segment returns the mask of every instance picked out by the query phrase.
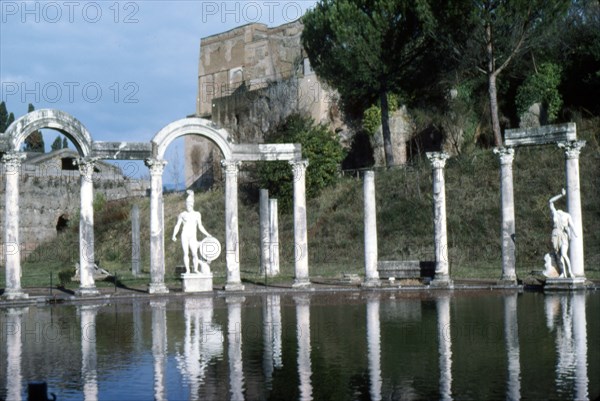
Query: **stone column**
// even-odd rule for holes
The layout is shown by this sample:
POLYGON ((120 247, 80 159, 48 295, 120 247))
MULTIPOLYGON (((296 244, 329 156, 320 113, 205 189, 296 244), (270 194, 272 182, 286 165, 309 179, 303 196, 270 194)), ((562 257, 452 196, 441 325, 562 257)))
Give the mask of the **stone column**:
POLYGON ((21 284, 21 276, 19 227, 19 185, 21 162, 25 155, 19 152, 6 153, 2 158, 2 162, 4 166, 5 184, 4 239, 3 247, 4 251, 5 275, 6 287, 4 291, 3 298, 8 299, 15 299, 28 298, 28 295, 22 291, 21 284))
POLYGON ((293 297, 296 304, 297 333, 298 349, 298 356, 297 361, 298 365, 300 400, 312 400, 312 385, 311 378, 312 374, 311 359, 311 346, 310 323, 310 301, 307 296, 293 297))
POLYGON ((80 204, 79 247, 80 254, 79 263, 79 270, 80 286, 76 293, 78 296, 91 296, 99 294, 95 286, 95 282, 93 276, 95 269, 94 228, 94 219, 93 202, 94 198, 93 177, 96 159, 94 158, 80 158, 75 161, 78 166, 81 177, 80 183, 81 187, 80 204))
POLYGON ((150 214, 150 267, 151 281, 149 285, 149 293, 168 293, 169 291, 164 282, 165 269, 164 246, 164 214, 162 174, 167 163, 165 160, 149 158, 145 161, 146 165, 150 170, 151 178, 150 214))
POLYGON ((81 331, 81 355, 82 359, 81 374, 83 385, 84 400, 89 401, 93 401, 98 400, 97 361, 96 340, 96 316, 100 305, 84 305, 79 308, 81 331))
POLYGON ((263 275, 268 273, 270 264, 269 243, 269 197, 267 189, 259 189, 259 208, 260 230, 260 274, 263 275))
POLYGON ((242 327, 241 306, 245 299, 244 297, 228 297, 226 300, 228 312, 228 327, 227 325, 228 334, 227 338, 228 344, 229 375, 230 389, 230 400, 244 400, 244 379, 243 370, 242 347, 242 327))
POLYGON ((567 211, 571 216, 577 236, 570 239, 569 250, 569 257, 573 273, 577 277, 585 277, 584 266, 584 253, 580 189, 579 168, 579 155, 586 142, 584 141, 559 142, 558 146, 565 150, 566 185, 567 199, 567 211))
POLYGON ((505 296, 504 301, 504 320, 505 340, 508 359, 508 365, 507 386, 506 399, 513 400, 517 400, 521 399, 520 384, 520 352, 518 328, 517 311, 518 293, 505 296))
POLYGON ((135 278, 141 274, 141 254, 140 231, 139 208, 137 204, 134 204, 131 211, 132 235, 132 274, 135 278))
POLYGON ((238 173, 241 162, 228 160, 222 160, 221 163, 224 169, 225 177, 225 234, 227 281, 225 286, 225 290, 230 291, 241 291, 245 287, 241 284, 239 254, 239 242, 238 219, 238 173))
POLYGON ((306 188, 305 183, 306 173, 306 169, 308 165, 308 160, 290 161, 293 171, 293 200, 294 204, 293 209, 294 218, 295 264, 295 279, 293 287, 305 287, 310 286, 308 262, 307 218, 306 215, 306 188))
POLYGON ((501 202, 502 220, 501 229, 502 251, 502 272, 501 281, 510 284, 517 285, 515 249, 515 217, 513 187, 513 174, 512 165, 514 158, 514 148, 495 148, 493 152, 499 156, 501 170, 500 174, 501 180, 501 202))
POLYGON ((166 377, 167 351, 167 333, 166 300, 150 301, 150 305, 152 310, 152 350, 154 370, 154 398, 156 401, 167 400, 166 377))
POLYGON ((379 276, 377 268, 378 258, 377 224, 376 219, 375 175, 373 171, 365 171, 364 176, 364 183, 363 187, 364 199, 364 235, 365 257, 365 279, 362 285, 368 287, 380 286, 379 276))
POLYGON ((448 296, 437 298, 436 305, 438 320, 439 358, 440 380, 439 386, 440 396, 441 400, 452 400, 452 360, 451 341, 450 306, 450 300, 448 296))
POLYGON ((445 193, 444 168, 449 155, 443 152, 428 152, 426 155, 432 164, 433 188, 434 241, 435 257, 436 266, 434 279, 431 284, 439 286, 451 286, 452 284, 449 275, 449 265, 447 239, 446 216, 446 204, 445 193))
POLYGON ((368 298, 366 308, 368 357, 369 372, 370 380, 370 392, 371 400, 382 400, 381 392, 382 388, 381 363, 381 341, 380 318, 380 299, 376 296, 368 298))
POLYGON ((6 377, 6 391, 5 395, 7 400, 22 400, 21 392, 23 387, 22 364, 22 352, 23 340, 22 342, 23 315, 27 313, 30 308, 8 308, 4 313, 4 319, 2 325, 3 336, 5 340, 6 347, 4 355, 6 359, 6 369, 5 373, 6 377))
POLYGON ((280 271, 279 254, 279 241, 278 218, 278 203, 277 199, 269 199, 269 242, 270 240, 269 249, 270 263, 268 271, 268 275, 271 277, 278 275, 280 271))

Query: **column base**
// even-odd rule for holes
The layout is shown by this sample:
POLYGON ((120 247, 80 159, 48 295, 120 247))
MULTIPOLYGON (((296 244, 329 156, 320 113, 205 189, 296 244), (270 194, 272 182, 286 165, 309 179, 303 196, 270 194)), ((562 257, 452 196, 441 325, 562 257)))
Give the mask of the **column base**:
POLYGON ((150 283, 149 285, 148 292, 151 294, 164 294, 169 293, 169 290, 164 283, 150 283))
POLYGON ((430 283, 430 287, 452 289, 453 287, 453 282, 450 278, 449 275, 436 274, 434 278, 430 283))
POLYGON ((93 287, 81 287, 77 290, 75 291, 75 295, 80 297, 84 297, 95 296, 100 295, 100 293, 95 286, 93 287))
POLYGON ((244 286, 241 282, 239 283, 228 283, 224 286, 224 290, 227 291, 242 291, 246 288, 244 286))
POLYGON ((21 289, 5 289, 2 298, 6 300, 26 299, 30 298, 28 297, 30 296, 21 289))
POLYGON ((370 288, 380 287, 381 285, 379 278, 368 278, 370 279, 366 279, 361 283, 361 287, 370 288))
POLYGON ((498 280, 496 284, 499 286, 514 287, 518 285, 518 282, 516 277, 507 276, 503 276, 500 280, 498 280))
POLYGON ((544 291, 561 291, 582 290, 586 289, 586 277, 575 277, 573 278, 547 278, 545 282, 543 287, 544 291))
POLYGON ((293 283, 292 288, 307 288, 311 286, 311 283, 309 279, 307 278, 301 278, 303 279, 296 278, 293 283))

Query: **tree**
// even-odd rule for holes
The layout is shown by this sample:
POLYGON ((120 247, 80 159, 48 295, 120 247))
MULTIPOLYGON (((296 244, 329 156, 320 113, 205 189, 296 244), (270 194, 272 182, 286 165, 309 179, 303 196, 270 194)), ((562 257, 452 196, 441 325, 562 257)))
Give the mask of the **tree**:
MULTIPOLYGON (((319 194, 322 189, 336 182, 340 164, 344 157, 344 151, 335 134, 322 124, 316 125, 312 118, 299 114, 293 114, 286 119, 266 135, 266 143, 300 143, 302 147, 302 156, 309 161, 306 173, 307 198, 312 198, 319 194)), ((267 188, 272 196, 278 199, 283 210, 287 209, 291 206, 292 200, 293 182, 292 169, 288 162, 262 162, 258 169, 258 177, 262 187, 267 188)))
POLYGON ((3 100, 0 104, 0 132, 5 132, 8 126, 7 122, 8 120, 8 113, 6 105, 4 101, 3 100))
POLYGON ((62 141, 60 135, 58 135, 53 142, 51 146, 51 150, 54 151, 60 150, 62 147, 62 141))
POLYGON ((515 59, 542 43, 550 29, 567 11, 570 0, 458 0, 436 9, 440 29, 435 36, 447 45, 446 55, 460 60, 464 67, 478 71, 486 75, 492 129, 496 146, 502 146, 503 142, 501 133, 498 104, 498 91, 497 86, 498 78, 515 59))
POLYGON ((68 148, 68 141, 66 137, 63 137, 62 144, 62 148, 64 149, 68 148))
POLYGON ((302 35, 302 43, 308 55, 312 67, 320 78, 339 91, 344 105, 358 104, 362 111, 379 100, 386 161, 387 166, 394 164, 389 119, 388 94, 401 92, 402 81, 410 78, 409 71, 432 42, 430 34, 436 23, 428 2, 424 0, 322 0, 303 17, 304 29, 302 35))
MULTIPOLYGON (((37 130, 33 132, 24 140, 25 148, 24 150, 30 152, 45 152, 45 146, 43 136, 40 131, 37 130)), ((30 103, 28 106, 28 113, 29 113, 35 110, 33 105, 30 103)))

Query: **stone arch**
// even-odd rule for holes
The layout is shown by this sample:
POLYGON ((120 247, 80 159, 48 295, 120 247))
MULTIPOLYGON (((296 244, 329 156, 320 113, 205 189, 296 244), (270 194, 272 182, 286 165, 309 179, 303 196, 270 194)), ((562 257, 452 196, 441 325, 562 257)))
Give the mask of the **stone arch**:
POLYGON ((57 130, 69 138, 75 146, 79 154, 83 157, 90 156, 92 151, 92 138, 85 126, 78 120, 69 114, 60 110, 50 109, 40 109, 29 113, 19 118, 10 125, 5 133, 9 140, 9 143, 12 151, 19 151, 21 146, 26 138, 34 131, 46 128, 57 130))
POLYGON ((214 142, 221 151, 225 160, 232 159, 233 153, 230 144, 230 140, 228 132, 224 129, 219 129, 215 123, 205 119, 193 117, 178 120, 171 123, 166 126, 157 133, 152 140, 153 150, 153 156, 158 159, 163 159, 166 150, 169 144, 179 137, 193 134, 202 136, 207 138, 214 142))

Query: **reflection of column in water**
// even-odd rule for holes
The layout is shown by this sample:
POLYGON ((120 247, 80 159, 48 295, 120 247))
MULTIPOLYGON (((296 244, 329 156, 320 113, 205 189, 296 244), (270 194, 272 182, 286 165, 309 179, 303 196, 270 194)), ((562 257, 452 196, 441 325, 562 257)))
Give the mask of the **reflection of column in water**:
POLYGON ((132 307, 133 311, 133 344, 135 351, 140 355, 143 351, 143 334, 145 331, 142 326, 143 322, 142 317, 142 307, 141 302, 137 301, 133 301, 132 307))
POLYGON ((299 386, 300 392, 300 400, 312 400, 312 388, 311 377, 312 373, 311 366, 310 319, 310 303, 309 298, 300 296, 294 298, 296 305, 297 329, 298 353, 298 370, 300 382, 299 386))
POLYGON ((367 300, 367 332, 368 354, 368 358, 370 381, 370 394, 372 400, 381 400, 381 394, 382 380, 381 375, 380 352, 381 348, 380 341, 380 301, 378 297, 373 297, 367 300))
POLYGON ((444 400, 452 399, 451 385, 452 383, 452 354, 451 347, 450 314, 450 306, 449 297, 441 297, 436 300, 438 320, 439 363, 440 375, 440 382, 439 386, 440 392, 440 398, 444 400))
POLYGON ((282 361, 281 352, 282 354, 281 342, 282 334, 281 319, 280 296, 271 294, 264 297, 263 314, 263 368, 267 386, 270 389, 274 368, 282 368, 282 361))
POLYGON ((22 356, 22 339, 21 335, 22 321, 22 315, 28 311, 28 308, 9 308, 5 313, 4 327, 6 342, 7 369, 6 374, 6 392, 7 400, 21 400, 22 382, 21 364, 22 356))
POLYGON ((232 400, 244 400, 244 384, 242 354, 242 333, 241 329, 242 325, 241 316, 241 304, 245 301, 245 297, 227 297, 226 301, 228 308, 228 354, 230 374, 230 394, 232 400))
POLYGON ((575 346, 576 367, 575 368, 575 399, 588 399, 588 385, 587 362, 587 331, 585 293, 574 293, 572 297, 573 323, 573 331, 575 346))
POLYGON ((167 339, 166 314, 167 300, 159 300, 155 301, 151 301, 150 305, 152 309, 152 351, 154 363, 154 397, 156 401, 166 400, 165 375, 166 365, 167 339))
POLYGON ((219 326, 213 324, 213 298, 207 298, 196 299, 192 298, 186 298, 184 302, 185 329, 184 348, 184 354, 177 356, 178 368, 186 378, 190 385, 190 394, 189 399, 195 400, 199 398, 199 389, 204 380, 206 370, 212 358, 222 355, 223 349, 223 335, 219 326))
POLYGON ((96 305, 89 306, 85 305, 79 308, 80 317, 81 333, 82 373, 84 398, 86 401, 98 399, 97 366, 96 337, 96 315, 100 306, 96 305))
POLYGON ((560 323, 556 329, 557 365, 556 369, 557 375, 556 380, 559 391, 563 390, 568 386, 567 381, 570 381, 575 365, 575 360, 573 339, 572 332, 572 311, 570 307, 570 299, 565 295, 560 297, 560 302, 561 318, 560 323))
POLYGON ((508 359, 508 370, 507 391, 506 398, 512 400, 516 400, 520 399, 520 350, 518 334, 517 303, 518 294, 507 295, 504 299, 504 310, 505 340, 508 359))

